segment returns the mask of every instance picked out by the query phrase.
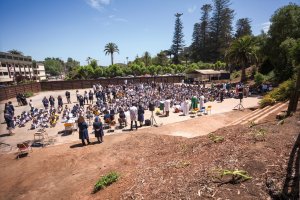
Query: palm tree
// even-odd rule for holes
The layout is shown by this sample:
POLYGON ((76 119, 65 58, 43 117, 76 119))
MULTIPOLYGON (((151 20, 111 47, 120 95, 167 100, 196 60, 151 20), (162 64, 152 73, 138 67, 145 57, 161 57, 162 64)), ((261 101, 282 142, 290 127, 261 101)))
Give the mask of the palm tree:
POLYGON ((241 66, 241 73, 242 71, 241 78, 241 82, 245 82, 246 80, 246 76, 245 69, 248 67, 257 60, 257 50, 253 37, 247 35, 243 37, 239 38, 232 43, 227 51, 226 50, 225 56, 226 60, 230 63, 236 64, 241 66))
POLYGON ((115 52, 119 53, 119 51, 118 46, 114 43, 109 43, 105 45, 105 50, 104 48, 105 55, 106 55, 110 54, 111 56, 111 63, 113 66, 113 55, 115 52))

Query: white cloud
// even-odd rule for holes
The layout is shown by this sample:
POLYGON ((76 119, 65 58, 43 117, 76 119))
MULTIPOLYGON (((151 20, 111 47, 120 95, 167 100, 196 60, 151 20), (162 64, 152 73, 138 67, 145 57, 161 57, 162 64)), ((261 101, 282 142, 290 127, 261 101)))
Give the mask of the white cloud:
POLYGON ((111 0, 87 0, 87 2, 91 7, 95 9, 100 10, 105 6, 110 4, 111 0))
POLYGON ((188 8, 188 12, 191 13, 193 13, 196 9, 197 8, 194 4, 194 6, 190 8, 188 8))
POLYGON ((270 28, 271 22, 266 22, 261 24, 262 28, 265 33, 268 32, 269 28, 270 28))
POLYGON ((122 22, 128 22, 128 20, 123 18, 116 18, 113 20, 117 21, 122 22))

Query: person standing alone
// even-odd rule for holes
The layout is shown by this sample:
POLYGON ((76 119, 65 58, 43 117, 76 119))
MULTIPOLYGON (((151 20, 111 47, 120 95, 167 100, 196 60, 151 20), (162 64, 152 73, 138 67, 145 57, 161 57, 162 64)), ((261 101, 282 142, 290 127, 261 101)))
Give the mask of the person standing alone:
POLYGON ((137 124, 137 118, 138 112, 137 108, 135 104, 131 104, 133 105, 129 108, 130 113, 131 125, 131 129, 130 129, 132 132, 133 128, 133 121, 135 121, 135 124, 136 130, 138 129, 137 124))

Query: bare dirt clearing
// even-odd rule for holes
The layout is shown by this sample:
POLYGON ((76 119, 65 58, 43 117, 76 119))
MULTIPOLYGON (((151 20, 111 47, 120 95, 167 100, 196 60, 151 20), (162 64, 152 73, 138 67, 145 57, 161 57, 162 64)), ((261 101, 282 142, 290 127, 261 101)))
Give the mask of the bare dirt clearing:
POLYGON ((164 135, 152 134, 156 132, 167 132, 171 135, 175 130, 180 131, 185 127, 192 130, 192 126, 197 130, 193 120, 163 126, 159 128, 141 130, 137 132, 106 136, 104 144, 96 144, 84 147, 77 143, 54 146, 36 150, 27 157, 15 161, 13 154, 6 154, 0 155, 0 179, 5 181, 0 181, 0 199, 208 199, 212 198, 231 199, 265 199, 278 197, 284 193, 287 197, 296 199, 299 186, 299 177, 295 170, 299 165, 299 127, 297 123, 300 114, 285 120, 283 124, 277 125, 274 116, 270 116, 267 122, 250 128, 249 124, 245 125, 231 126, 218 130, 213 134, 225 137, 223 143, 214 143, 206 135, 194 138, 187 138, 164 135), (211 176, 214 169, 246 170, 252 178, 245 182, 238 184, 221 183, 211 176), (120 172, 121 178, 116 183, 95 194, 91 194, 94 185, 99 178, 111 171, 120 172), (257 137, 256 133, 263 130, 265 134, 263 138, 257 137))

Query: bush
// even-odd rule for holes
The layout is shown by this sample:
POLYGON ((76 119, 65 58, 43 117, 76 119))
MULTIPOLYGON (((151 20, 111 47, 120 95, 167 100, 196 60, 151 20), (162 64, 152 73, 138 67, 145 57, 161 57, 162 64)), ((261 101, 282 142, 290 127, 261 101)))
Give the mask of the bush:
POLYGON ((234 79, 235 79, 241 76, 241 72, 239 71, 235 71, 231 73, 231 77, 229 78, 234 79))
POLYGON ((294 80, 290 79, 282 83, 276 88, 269 92, 270 97, 273 98, 277 101, 284 101, 288 99, 292 93, 292 92, 295 88, 295 84, 294 80))
POLYGON ((95 193, 100 190, 110 185, 118 180, 119 176, 119 174, 115 172, 112 172, 102 177, 97 182, 94 187, 93 193, 95 193))
POLYGON ((254 75, 254 80, 256 85, 260 85, 264 82, 265 78, 264 75, 258 72, 254 75))
POLYGON ((32 97, 34 95, 33 92, 29 91, 30 92, 25 92, 24 94, 26 98, 32 97))
POLYGON ((273 105, 277 102, 275 101, 283 101, 287 100, 290 96, 292 92, 295 88, 294 87, 294 80, 290 79, 282 83, 276 88, 271 91, 263 97, 263 99, 259 102, 261 108, 265 107, 269 105, 273 105))

